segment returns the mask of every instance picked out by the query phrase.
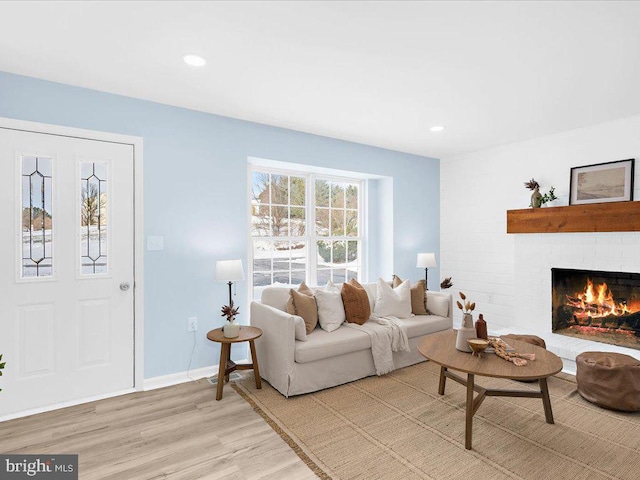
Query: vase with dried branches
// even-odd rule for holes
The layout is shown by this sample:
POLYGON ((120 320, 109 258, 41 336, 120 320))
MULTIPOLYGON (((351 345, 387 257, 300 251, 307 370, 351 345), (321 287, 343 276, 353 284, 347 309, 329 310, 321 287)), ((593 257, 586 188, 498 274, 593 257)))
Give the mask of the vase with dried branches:
POLYGON ((468 344, 467 340, 471 338, 476 338, 477 334, 473 322, 472 312, 475 308, 476 304, 467 299, 466 295, 462 292, 458 292, 461 300, 456 301, 456 304, 463 313, 461 326, 458 331, 456 341, 456 349, 465 352, 472 352, 468 344))
POLYGON ((533 191, 531 197, 531 201, 530 206, 533 208, 538 208, 547 203, 557 199, 557 197, 555 194, 555 190, 553 186, 551 186, 549 192, 544 194, 540 193, 540 184, 532 177, 531 180, 527 182, 524 182, 525 187, 533 191))
POLYGON ((239 311, 239 307, 235 307, 233 302, 231 299, 230 305, 226 305, 222 307, 221 312, 222 312, 221 316, 226 317, 227 321, 223 327, 222 326, 224 337, 229 338, 235 338, 239 336, 239 325, 235 323, 235 317, 239 311))

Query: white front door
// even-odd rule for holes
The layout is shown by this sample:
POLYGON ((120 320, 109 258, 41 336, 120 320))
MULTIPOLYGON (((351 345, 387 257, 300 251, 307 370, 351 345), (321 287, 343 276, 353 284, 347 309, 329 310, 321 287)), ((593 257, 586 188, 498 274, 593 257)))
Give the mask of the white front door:
POLYGON ((132 388, 134 383, 134 162, 133 145, 65 136, 14 130, 0 127, 0 352, 6 365, 0 384, 0 417, 26 411, 118 392, 132 388))

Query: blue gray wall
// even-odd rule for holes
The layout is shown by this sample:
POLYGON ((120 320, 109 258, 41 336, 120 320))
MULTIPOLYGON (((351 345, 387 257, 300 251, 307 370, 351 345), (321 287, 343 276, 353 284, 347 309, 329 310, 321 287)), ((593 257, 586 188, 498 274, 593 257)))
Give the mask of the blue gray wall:
MULTIPOLYGON (((397 152, 96 91, 0 72, 0 116, 25 120, 143 137, 144 143, 144 235, 164 236, 164 250, 145 252, 144 286, 145 292, 145 379, 187 370, 194 340, 194 334, 187 332, 187 317, 196 316, 200 319, 196 350, 191 369, 218 364, 219 348, 204 338, 205 332, 222 324, 219 309, 227 297, 226 285, 214 282, 215 260, 241 257, 246 267, 248 246, 247 157, 254 157, 385 176, 389 178, 371 189, 377 197, 371 203, 383 211, 392 210, 393 225, 385 225, 384 220, 390 216, 369 214, 371 234, 377 236, 369 263, 369 279, 396 273, 403 278, 420 279, 425 272, 415 269, 416 253, 423 251, 439 252, 439 160, 397 152)), ((242 323, 247 323, 247 282, 238 282, 237 287, 242 323)), ((437 288, 439 273, 436 268, 429 274, 430 288, 437 288)), ((245 352, 238 352, 233 358, 244 358, 245 352)))

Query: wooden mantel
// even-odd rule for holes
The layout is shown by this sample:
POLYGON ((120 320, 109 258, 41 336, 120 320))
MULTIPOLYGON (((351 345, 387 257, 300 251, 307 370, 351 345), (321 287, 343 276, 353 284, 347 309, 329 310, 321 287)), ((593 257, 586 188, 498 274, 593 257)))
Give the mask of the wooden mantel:
POLYGON ((532 208, 507 211, 507 233, 511 234, 530 233, 557 233, 580 232, 619 232, 640 231, 640 202, 619 202, 553 207, 532 208))

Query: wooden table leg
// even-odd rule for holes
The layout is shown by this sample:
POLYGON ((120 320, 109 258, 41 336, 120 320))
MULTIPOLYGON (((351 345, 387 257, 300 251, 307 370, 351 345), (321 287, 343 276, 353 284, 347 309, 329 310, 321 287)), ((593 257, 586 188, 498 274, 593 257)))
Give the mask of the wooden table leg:
POLYGON ((231 359, 230 357, 231 351, 231 343, 227 344, 228 348, 227 349, 227 353, 225 363, 225 375, 224 379, 225 383, 229 383, 229 378, 230 372, 227 370, 229 367, 231 359))
POLYGON ((445 391, 446 378, 445 373, 447 371, 447 367, 441 366, 440 371, 440 375, 438 392, 440 395, 444 395, 445 391))
POLYGON ((219 367, 217 387, 216 400, 221 400, 222 398, 223 389, 225 378, 225 374, 227 362, 227 358, 229 354, 230 348, 230 343, 221 343, 221 350, 219 367))
POLYGON ((474 409, 473 405, 474 395, 474 374, 468 374, 467 379, 466 411, 465 440, 465 448, 469 450, 472 448, 472 432, 474 409))
POLYGON ((554 424, 554 420, 552 410, 549 394, 547 382, 547 378, 540 378, 539 383, 542 395, 542 399, 546 420, 546 422, 550 424, 554 424))
POLYGON ((258 361, 255 347, 254 340, 249 340, 253 368, 256 386, 257 389, 261 389, 261 379, 259 371, 258 361))

